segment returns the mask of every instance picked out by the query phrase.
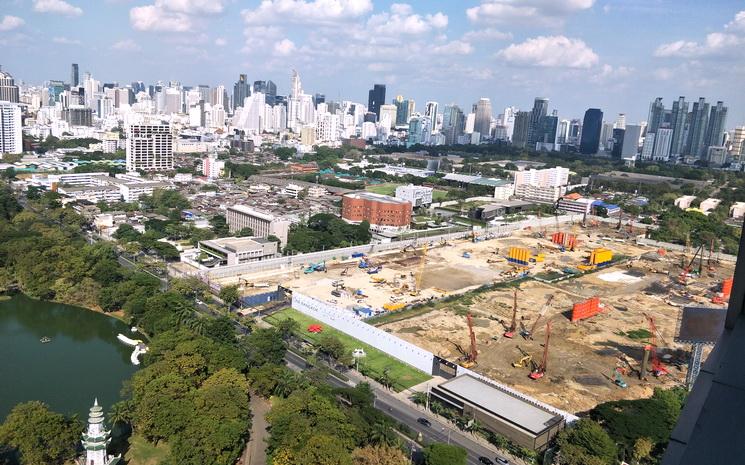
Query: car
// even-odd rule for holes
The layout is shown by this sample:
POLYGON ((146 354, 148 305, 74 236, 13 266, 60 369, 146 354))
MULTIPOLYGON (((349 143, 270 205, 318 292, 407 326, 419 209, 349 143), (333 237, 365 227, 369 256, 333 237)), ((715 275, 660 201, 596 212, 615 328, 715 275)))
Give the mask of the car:
POLYGON ((498 457, 496 457, 496 463, 500 465, 510 465, 510 462, 506 459, 498 457))
POLYGON ((431 426, 431 422, 428 419, 420 417, 417 420, 418 423, 424 426, 429 427, 431 426))
POLYGON ((482 456, 478 458, 479 462, 485 465, 493 465, 493 461, 487 457, 482 456))

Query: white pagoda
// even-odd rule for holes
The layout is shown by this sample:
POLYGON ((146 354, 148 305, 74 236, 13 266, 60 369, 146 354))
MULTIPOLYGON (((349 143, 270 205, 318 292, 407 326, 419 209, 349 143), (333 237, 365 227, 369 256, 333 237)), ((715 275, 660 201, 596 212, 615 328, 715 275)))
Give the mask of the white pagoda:
POLYGON ((85 458, 84 465, 114 465, 121 462, 119 458, 107 455, 107 447, 110 441, 110 430, 107 430, 104 423, 104 416, 103 409, 98 404, 96 398, 93 406, 90 410, 87 429, 82 435, 82 444, 85 450, 85 458))

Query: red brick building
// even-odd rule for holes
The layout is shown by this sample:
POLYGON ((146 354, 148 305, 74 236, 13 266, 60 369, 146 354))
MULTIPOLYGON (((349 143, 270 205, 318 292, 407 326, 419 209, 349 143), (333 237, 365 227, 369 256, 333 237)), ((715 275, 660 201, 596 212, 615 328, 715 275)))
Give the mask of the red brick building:
POLYGON ((342 218, 347 221, 354 222, 368 221, 373 229, 379 230, 384 229, 405 229, 410 226, 412 207, 410 202, 379 194, 368 192, 353 192, 342 196, 342 218))

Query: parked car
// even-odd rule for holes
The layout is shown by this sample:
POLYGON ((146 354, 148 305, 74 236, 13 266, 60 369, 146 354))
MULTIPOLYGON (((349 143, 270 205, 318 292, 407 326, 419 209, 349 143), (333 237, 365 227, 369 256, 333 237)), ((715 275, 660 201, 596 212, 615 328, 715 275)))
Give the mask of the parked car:
POLYGON ((431 426, 431 422, 428 419, 420 417, 417 420, 418 423, 424 426, 429 427, 431 426))
POLYGON ((479 462, 485 465, 493 465, 493 461, 487 457, 482 456, 478 458, 479 462))
POLYGON ((509 460, 503 458, 497 457, 496 456, 496 460, 497 464, 502 465, 510 465, 510 464, 509 460))

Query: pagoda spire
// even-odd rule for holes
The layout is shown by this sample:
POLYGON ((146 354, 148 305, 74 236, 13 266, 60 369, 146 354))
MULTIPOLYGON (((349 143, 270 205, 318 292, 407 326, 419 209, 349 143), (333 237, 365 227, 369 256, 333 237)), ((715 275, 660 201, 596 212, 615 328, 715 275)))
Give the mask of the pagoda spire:
POLYGON ((87 429, 82 435, 82 444, 85 450, 85 465, 110 465, 112 462, 112 457, 108 455, 106 450, 110 440, 110 430, 107 430, 104 421, 104 413, 102 408, 98 403, 97 398, 95 398, 94 403, 89 412, 88 425, 87 429))

